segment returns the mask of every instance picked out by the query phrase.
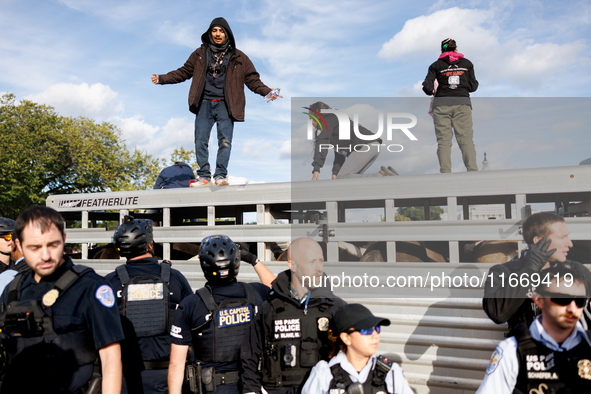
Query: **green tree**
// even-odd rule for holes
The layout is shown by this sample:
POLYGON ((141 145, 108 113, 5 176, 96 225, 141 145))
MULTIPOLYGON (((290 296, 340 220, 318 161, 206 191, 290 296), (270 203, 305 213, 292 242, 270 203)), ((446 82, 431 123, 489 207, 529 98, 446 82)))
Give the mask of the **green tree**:
POLYGON ((99 124, 87 118, 71 118, 59 116, 52 107, 41 105, 25 100, 17 103, 14 95, 6 94, 0 97, 0 180, 0 215, 14 218, 30 204, 44 204, 48 194, 58 194, 126 190, 152 187, 161 166, 160 161, 145 153, 137 150, 132 154, 127 150, 118 128, 108 123, 99 124))
MULTIPOLYGON (((396 212, 395 215, 395 221, 410 221, 412 220, 408 217, 402 215, 398 212, 396 212)), ((380 220, 381 222, 385 222, 386 220, 385 216, 383 215, 381 215, 380 220)))
POLYGON ((128 178, 126 184, 118 190, 147 190, 152 189, 159 174, 166 165, 165 159, 152 158, 152 156, 142 151, 135 149, 127 161, 127 168, 128 178))
MULTIPOLYGON (((414 221, 425 220, 424 207, 402 207, 397 209, 397 213, 404 217, 408 218, 409 220, 414 221)), ((435 207, 430 207, 430 220, 441 220, 441 216, 444 212, 443 208, 437 206, 433 206, 435 207)))
POLYGON ((195 150, 186 150, 181 145, 181 148, 175 148, 174 152, 171 154, 170 161, 170 166, 177 162, 183 162, 189 165, 192 169, 195 174, 199 166, 196 161, 195 150))

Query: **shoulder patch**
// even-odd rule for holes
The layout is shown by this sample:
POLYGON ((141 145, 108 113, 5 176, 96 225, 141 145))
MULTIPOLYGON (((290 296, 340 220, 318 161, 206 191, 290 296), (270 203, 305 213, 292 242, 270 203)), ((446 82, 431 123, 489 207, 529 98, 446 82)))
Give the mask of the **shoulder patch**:
POLYGON ((183 337, 181 333, 183 328, 172 325, 171 328, 170 335, 176 338, 183 339, 183 337))
POLYGON ((496 369, 499 363, 502 358, 502 351, 499 347, 493 353, 490 360, 489 364, 486 370, 486 374, 489 375, 493 373, 496 369))
POLYGON ((96 299, 103 305, 108 308, 110 308, 114 306, 115 302, 115 298, 113 292, 113 291, 110 286, 106 285, 101 285, 97 290, 95 294, 96 299))

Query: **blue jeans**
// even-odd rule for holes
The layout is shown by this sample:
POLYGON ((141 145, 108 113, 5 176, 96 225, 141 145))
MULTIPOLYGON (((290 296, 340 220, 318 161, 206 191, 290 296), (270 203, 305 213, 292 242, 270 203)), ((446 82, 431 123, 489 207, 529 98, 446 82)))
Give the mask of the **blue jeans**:
POLYGON ((204 99, 195 120, 195 149, 197 162, 199 166, 197 173, 199 178, 211 178, 211 174, 209 160, 208 144, 213 123, 217 123, 217 128, 218 148, 214 178, 226 178, 232 142, 234 121, 229 116, 225 101, 212 101, 204 99))

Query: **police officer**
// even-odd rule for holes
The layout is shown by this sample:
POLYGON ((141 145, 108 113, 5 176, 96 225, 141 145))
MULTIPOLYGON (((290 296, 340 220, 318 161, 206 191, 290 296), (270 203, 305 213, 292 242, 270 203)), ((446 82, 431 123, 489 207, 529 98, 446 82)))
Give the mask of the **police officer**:
POLYGON ((11 219, 2 217, 0 217, 0 273, 8 269, 12 263, 11 255, 12 249, 14 244, 12 239, 15 222, 11 219))
POLYGON ((214 235, 202 239, 199 255, 200 263, 207 283, 205 287, 197 290, 196 294, 186 298, 181 304, 176 314, 171 331, 172 342, 169 375, 169 388, 171 394, 180 394, 188 349, 192 345, 196 360, 194 372, 198 381, 191 390, 198 393, 239 393, 239 369, 238 365, 240 348, 246 332, 258 309, 269 294, 269 285, 275 276, 256 257, 245 250, 241 250, 231 239, 224 235, 214 235), (253 265, 256 272, 263 283, 243 283, 237 281, 241 259, 253 265))
POLYGON ((366 307, 360 304, 350 304, 342 307, 336 312, 333 322, 333 327, 330 331, 335 350, 339 353, 328 362, 320 361, 312 370, 302 390, 302 394, 357 393, 369 393, 414 394, 405 378, 399 365, 382 356, 375 356, 380 340, 379 334, 381 327, 390 325, 390 320, 374 316, 366 307))
MULTIPOLYGON (((573 245, 569 237, 570 232, 563 217, 551 212, 541 212, 528 217, 523 224, 523 240, 528 244, 528 248, 520 257, 503 264, 496 265, 491 268, 487 277, 483 301, 483 309, 492 321, 498 324, 507 322, 511 331, 521 323, 525 323, 528 327, 540 312, 530 298, 534 286, 520 286, 521 283, 534 284, 547 276, 545 269, 554 266, 562 266, 582 268, 582 264, 567 259, 569 250, 573 245), (518 281, 518 285, 510 285, 515 277, 518 281)), ((584 327, 588 327, 591 322, 591 312, 588 306, 585 311, 583 321, 584 327)), ((591 290, 591 273, 587 270, 580 270, 584 275, 587 288, 591 290)))
MULTIPOLYGON (((130 337, 137 336, 144 366, 141 377, 144 394, 168 392, 167 379, 167 372, 171 343, 169 333, 175 311, 181 300, 193 293, 187 280, 178 270, 172 269, 169 261, 159 262, 153 255, 153 222, 149 219, 136 219, 128 214, 113 235, 113 242, 120 255, 128 260, 126 264, 118 267, 106 277, 116 295, 117 305, 121 314, 132 323, 135 331, 130 337)), ((126 372, 122 392, 136 392, 127 372, 126 372)), ((126 335, 126 344, 134 340, 126 335)))
POLYGON ((499 344, 492 356, 483 381, 476 394, 519 393, 541 394, 546 393, 591 393, 591 342, 579 320, 588 301, 584 276, 579 268, 570 269, 563 266, 548 268, 549 280, 541 285, 532 296, 533 301, 541 311, 541 315, 528 327, 523 324, 518 327, 513 337, 507 339, 499 344))
POLYGON ((16 242, 15 243, 16 237, 14 233, 11 236, 12 246, 11 257, 11 262, 7 269, 0 273, 0 294, 4 291, 5 287, 11 282, 18 272, 21 272, 25 270, 30 269, 24 259, 23 255, 18 248, 16 242))
POLYGON ((99 353, 102 369, 102 393, 120 393, 122 367, 119 341, 124 338, 117 311, 113 292, 105 280, 89 268, 73 264, 70 258, 63 254, 65 242, 64 222, 59 213, 48 207, 32 206, 21 213, 15 223, 16 242, 31 270, 26 270, 18 274, 2 294, 0 305, 0 328, 3 334, 2 346, 8 354, 9 365, 3 377, 2 392, 80 393, 88 385, 93 373, 93 364, 99 353))
POLYGON ((244 340, 241 352, 243 370, 243 393, 261 393, 261 386, 270 394, 281 393, 295 393, 308 371, 321 360, 327 360, 330 347, 328 336, 329 322, 338 308, 345 305, 344 301, 334 295, 330 290, 323 288, 311 288, 314 282, 319 283, 323 277, 323 253, 319 244, 308 238, 298 238, 291 243, 288 249, 288 263, 289 269, 279 274, 272 285, 272 291, 269 298, 263 305, 259 314, 249 329, 248 340, 244 340), (259 359, 263 362, 259 370, 259 359))

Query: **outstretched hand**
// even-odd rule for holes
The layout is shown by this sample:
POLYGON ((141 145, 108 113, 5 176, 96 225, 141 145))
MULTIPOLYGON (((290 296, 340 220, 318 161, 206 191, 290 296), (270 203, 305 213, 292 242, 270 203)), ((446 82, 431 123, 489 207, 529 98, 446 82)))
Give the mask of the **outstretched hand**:
POLYGON ((159 84, 159 76, 156 74, 152 74, 152 75, 151 79, 154 84, 159 84))

